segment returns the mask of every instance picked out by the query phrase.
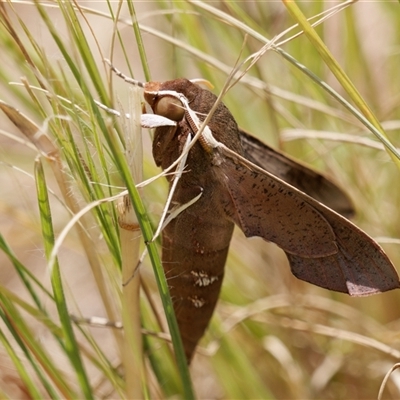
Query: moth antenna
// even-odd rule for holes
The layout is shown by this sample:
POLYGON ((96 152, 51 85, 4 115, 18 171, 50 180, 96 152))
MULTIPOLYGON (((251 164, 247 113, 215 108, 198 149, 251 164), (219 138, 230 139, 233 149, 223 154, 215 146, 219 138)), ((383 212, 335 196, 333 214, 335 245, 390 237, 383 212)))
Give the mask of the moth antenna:
POLYGON ((112 64, 110 60, 106 59, 103 60, 109 65, 111 69, 117 76, 121 78, 126 82, 140 87, 143 88, 145 87, 145 84, 137 80, 131 78, 126 75, 119 70, 112 64))

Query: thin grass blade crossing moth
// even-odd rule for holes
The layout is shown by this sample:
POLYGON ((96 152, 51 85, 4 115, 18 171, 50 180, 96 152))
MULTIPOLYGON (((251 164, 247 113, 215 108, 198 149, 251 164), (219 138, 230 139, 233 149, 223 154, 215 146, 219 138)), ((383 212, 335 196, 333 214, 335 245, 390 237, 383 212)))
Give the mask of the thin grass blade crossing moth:
MULTIPOLYGON (((286 253, 293 274, 298 278, 327 289, 347 293, 353 296, 363 296, 383 292, 400 287, 398 275, 393 265, 379 245, 365 233, 345 218, 353 215, 353 208, 346 195, 327 178, 269 147, 238 128, 234 118, 224 104, 220 103, 198 140, 187 155, 187 165, 172 196, 172 204, 184 204, 199 196, 198 200, 171 220, 162 233, 162 258, 188 362, 192 359, 193 353, 209 322, 219 296, 229 246, 235 223, 248 237, 259 236, 278 245, 286 253)), ((177 79, 161 83, 151 82, 142 84, 145 99, 155 114, 177 122, 172 126, 159 126, 154 130, 153 155, 157 165, 166 170, 180 155, 188 135, 194 136, 216 100, 216 96, 187 79, 177 79)))

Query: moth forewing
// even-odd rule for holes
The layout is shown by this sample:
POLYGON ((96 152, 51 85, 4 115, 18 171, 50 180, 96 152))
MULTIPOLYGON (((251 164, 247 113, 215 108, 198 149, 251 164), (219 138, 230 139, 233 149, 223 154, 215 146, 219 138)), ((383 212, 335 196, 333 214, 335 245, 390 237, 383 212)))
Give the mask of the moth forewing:
POLYGON ((300 192, 280 179, 256 166, 221 143, 214 148, 213 164, 215 172, 224 183, 229 194, 227 197, 228 201, 224 206, 227 217, 231 219, 240 227, 247 237, 258 236, 274 243, 287 252, 306 257, 320 257, 335 254, 337 250, 334 233, 329 223, 319 212, 302 197, 300 192))
MULTIPOLYGON (((288 257, 293 274, 298 278, 328 289, 348 293, 354 296, 362 296, 382 292, 400 287, 398 275, 393 265, 380 246, 370 237, 347 219, 291 185, 232 151, 221 143, 215 150, 218 161, 215 165, 215 169, 219 171, 233 200, 234 210, 228 206, 227 213, 244 232, 248 236, 260 236, 267 240, 275 243, 285 251, 288 257), (294 214, 290 208, 292 204, 300 204, 299 213, 310 222, 309 216, 304 213, 304 204, 313 209, 329 227, 333 237, 329 235, 329 240, 333 239, 336 251, 329 251, 327 246, 325 254, 315 255, 315 248, 321 245, 323 249, 325 245, 325 238, 321 241, 312 234, 315 228, 314 222, 305 229, 298 230, 294 214), (267 198, 271 188, 271 181, 280 187, 278 191, 283 199, 285 191, 289 198, 298 200, 283 208, 289 212, 286 216, 282 213, 278 224, 283 228, 278 231, 278 235, 271 240, 271 225, 269 217, 271 212, 262 200, 267 198), (260 177, 265 186, 250 196, 245 197, 248 190, 243 184, 239 185, 231 177, 237 175, 238 169, 242 176, 246 173, 246 179, 251 181, 255 191, 254 177, 260 177), (313 246, 313 253, 308 254, 304 246, 313 246), (307 235, 313 239, 310 243, 307 235), (253 217, 257 210, 257 218, 253 217)), ((275 201, 274 206, 283 207, 275 201)), ((320 230, 320 235, 325 233, 320 230)))
POLYGON ((243 151, 243 157, 265 170, 273 174, 293 186, 334 210, 347 218, 352 217, 355 213, 353 205, 347 194, 328 178, 322 174, 312 169, 308 166, 273 148, 267 145, 243 130, 240 130, 240 135, 243 151))

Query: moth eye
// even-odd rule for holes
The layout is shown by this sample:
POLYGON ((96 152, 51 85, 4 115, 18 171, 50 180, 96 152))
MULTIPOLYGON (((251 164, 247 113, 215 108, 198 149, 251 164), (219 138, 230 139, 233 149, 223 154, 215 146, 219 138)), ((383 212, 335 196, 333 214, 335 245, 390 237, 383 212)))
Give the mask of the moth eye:
POLYGON ((156 102, 153 109, 156 114, 170 119, 174 121, 179 121, 183 118, 184 114, 184 109, 182 106, 181 102, 177 99, 173 97, 167 96, 163 96, 156 102))

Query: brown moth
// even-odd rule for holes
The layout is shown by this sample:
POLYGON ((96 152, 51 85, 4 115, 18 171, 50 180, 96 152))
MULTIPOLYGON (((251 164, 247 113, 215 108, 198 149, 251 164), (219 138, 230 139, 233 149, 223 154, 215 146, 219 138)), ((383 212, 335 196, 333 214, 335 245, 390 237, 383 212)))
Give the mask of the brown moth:
MULTIPOLYGON (((224 104, 220 103, 200 137, 188 154, 186 167, 176 187, 170 208, 185 204, 198 196, 198 200, 178 214, 164 229, 162 235, 162 259, 188 363, 213 314, 220 290, 229 246, 235 223, 248 237, 259 236, 278 245, 286 253, 292 272, 296 277, 321 287, 355 296, 363 296, 382 292, 400 287, 398 276, 390 260, 375 241, 343 216, 352 216, 353 208, 345 194, 325 177, 270 148, 238 128, 234 118, 224 104)), ((176 122, 173 126, 160 126, 156 128, 153 143, 153 154, 156 164, 165 170, 178 158, 189 135, 194 136, 216 100, 216 96, 187 79, 178 79, 161 83, 153 82, 143 84, 145 98, 155 114, 176 122)))

